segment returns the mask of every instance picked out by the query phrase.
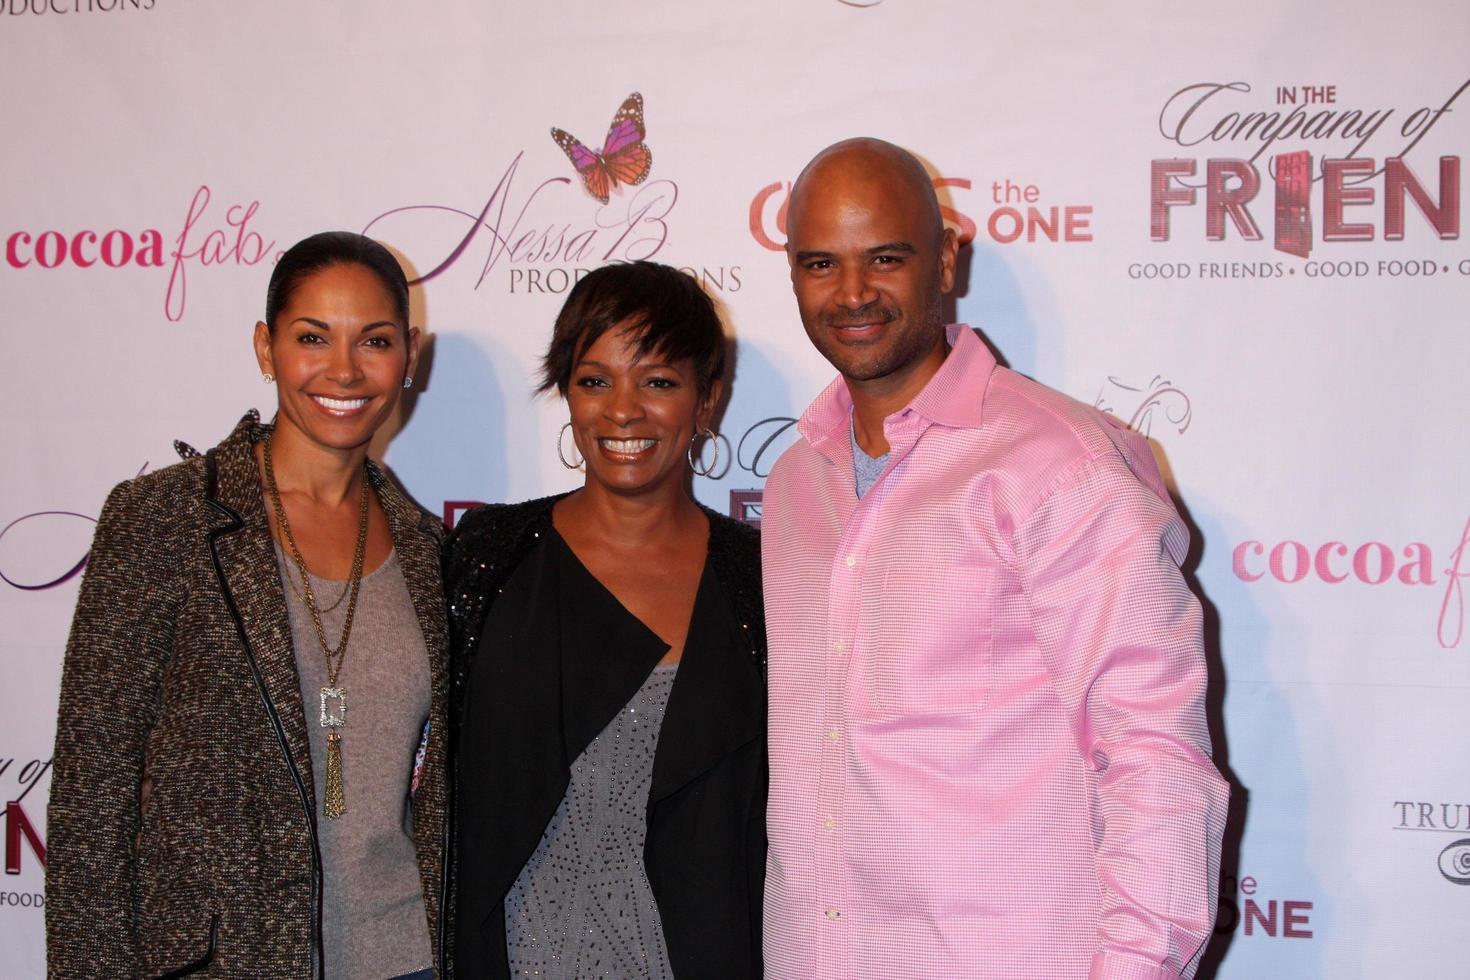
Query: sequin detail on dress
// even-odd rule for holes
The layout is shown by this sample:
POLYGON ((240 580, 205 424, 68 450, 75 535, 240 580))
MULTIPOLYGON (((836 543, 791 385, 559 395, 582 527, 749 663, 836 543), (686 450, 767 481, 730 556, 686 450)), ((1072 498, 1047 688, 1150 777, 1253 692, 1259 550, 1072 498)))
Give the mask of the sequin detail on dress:
POLYGON ((508 957, 512 976, 570 980, 598 977, 673 980, 660 919, 643 864, 648 801, 658 737, 677 665, 657 665, 630 701, 572 764, 567 792, 532 855, 505 898, 505 915, 508 957))

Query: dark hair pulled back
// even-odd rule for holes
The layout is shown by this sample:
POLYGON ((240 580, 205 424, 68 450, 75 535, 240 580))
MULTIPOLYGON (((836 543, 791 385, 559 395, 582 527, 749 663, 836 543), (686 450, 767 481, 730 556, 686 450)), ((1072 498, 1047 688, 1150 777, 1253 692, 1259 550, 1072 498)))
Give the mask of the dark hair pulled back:
POLYGON ((353 264, 365 268, 377 278, 391 299, 401 327, 406 332, 409 328, 409 293, 405 275, 397 259, 379 243, 361 234, 343 231, 329 231, 313 235, 298 242, 285 252, 275 266, 268 285, 264 321, 273 333, 280 312, 289 302, 296 288, 310 276, 331 266, 353 264))

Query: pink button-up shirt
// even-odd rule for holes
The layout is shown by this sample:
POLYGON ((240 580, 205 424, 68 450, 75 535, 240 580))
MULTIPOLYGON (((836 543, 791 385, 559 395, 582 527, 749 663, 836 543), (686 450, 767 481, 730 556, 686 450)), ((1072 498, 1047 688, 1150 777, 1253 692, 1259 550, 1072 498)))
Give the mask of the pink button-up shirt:
POLYGON ((762 541, 769 647, 771 799, 764 931, 767 976, 778 979, 1155 980, 1192 976, 1212 923, 1228 790, 1210 761, 1200 607, 1179 574, 1188 535, 1165 492, 1145 441, 1105 416, 998 365, 971 330, 952 325, 948 358, 912 404, 883 422, 891 451, 885 472, 861 500, 854 493, 848 388, 839 377, 799 420, 802 438, 777 462, 765 486, 762 541))

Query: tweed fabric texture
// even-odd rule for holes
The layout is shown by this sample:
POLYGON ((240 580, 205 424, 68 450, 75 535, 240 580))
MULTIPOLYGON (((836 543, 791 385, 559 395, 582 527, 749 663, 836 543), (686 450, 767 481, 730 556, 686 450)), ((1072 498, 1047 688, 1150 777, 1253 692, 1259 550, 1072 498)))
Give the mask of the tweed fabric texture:
MULTIPOLYGON (((191 975, 240 978, 320 977, 321 880, 309 744, 286 606, 252 446, 270 432, 252 411, 213 451, 117 486, 99 520, 64 661, 48 825, 47 922, 48 975, 55 978, 191 975)), ((431 692, 430 736, 421 783, 413 801, 415 844, 430 934, 438 937, 445 818, 448 672, 439 555, 442 525, 414 505, 371 463, 368 473, 385 513, 429 657, 431 692)))
POLYGON ((775 465, 765 487, 763 540, 770 635, 770 842, 765 932, 767 976, 797 980, 856 977, 1087 980, 1176 980, 1193 975, 1213 921, 1227 790, 1210 760, 1200 608, 1179 571, 1188 539, 1143 439, 1104 415, 1000 367, 970 329, 954 326, 945 363, 907 407, 884 419, 889 465, 864 497, 854 493, 849 391, 838 378, 798 423, 803 437, 775 465))

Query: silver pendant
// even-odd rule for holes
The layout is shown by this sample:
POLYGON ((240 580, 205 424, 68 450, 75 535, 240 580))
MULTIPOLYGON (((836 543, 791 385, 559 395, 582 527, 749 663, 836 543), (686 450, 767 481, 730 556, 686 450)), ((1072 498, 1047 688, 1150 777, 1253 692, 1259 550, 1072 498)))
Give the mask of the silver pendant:
POLYGON ((340 728, 345 726, 346 704, 345 689, 340 687, 325 687, 321 689, 320 704, 320 727, 340 728))

